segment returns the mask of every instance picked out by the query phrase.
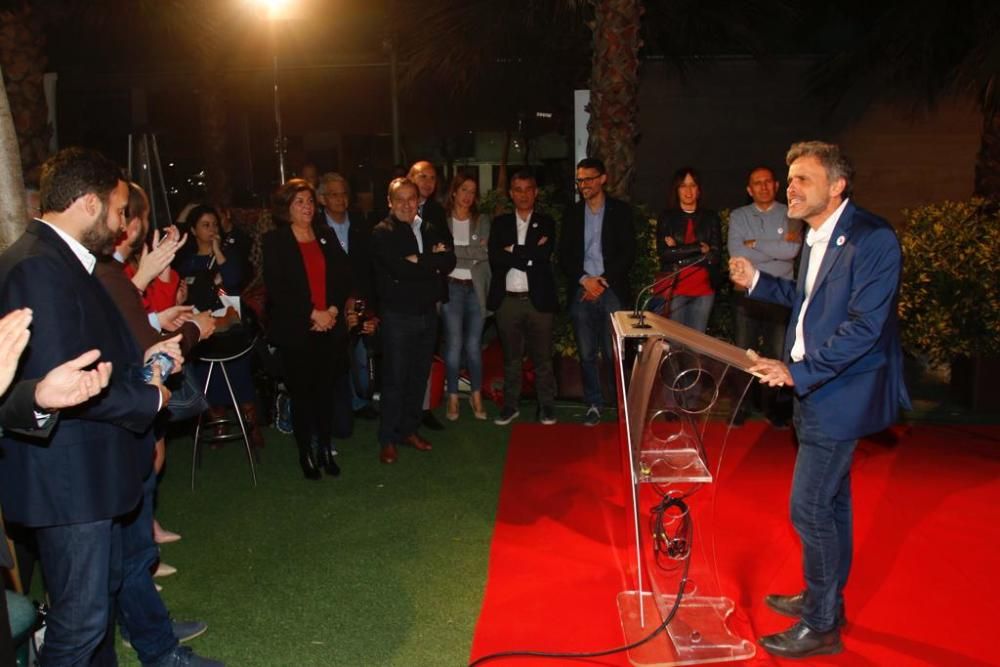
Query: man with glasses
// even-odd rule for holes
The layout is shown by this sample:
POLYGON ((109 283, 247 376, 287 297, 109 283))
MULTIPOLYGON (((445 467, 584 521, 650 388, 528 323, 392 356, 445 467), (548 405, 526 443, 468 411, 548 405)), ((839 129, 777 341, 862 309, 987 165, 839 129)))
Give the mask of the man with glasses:
POLYGON ((585 403, 588 407, 584 419, 584 425, 593 426, 600 422, 600 411, 604 401, 598 352, 607 364, 612 358, 610 314, 623 308, 631 298, 628 276, 635 258, 635 241, 632 210, 629 204, 609 196, 603 191, 608 178, 603 162, 596 158, 586 158, 577 163, 576 182, 581 200, 564 214, 559 254, 560 265, 568 281, 567 296, 581 364, 585 403))

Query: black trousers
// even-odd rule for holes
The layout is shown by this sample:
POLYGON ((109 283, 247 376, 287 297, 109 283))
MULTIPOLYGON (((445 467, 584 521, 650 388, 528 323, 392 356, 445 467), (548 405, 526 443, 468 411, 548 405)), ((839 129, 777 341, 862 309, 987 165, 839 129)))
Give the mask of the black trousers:
POLYGON ((415 433, 422 418, 424 397, 427 386, 438 329, 438 316, 436 310, 427 313, 415 315, 383 312, 381 327, 383 352, 381 415, 378 438, 380 445, 399 444, 401 440, 415 433))
POLYGON ((552 338, 555 314, 538 312, 529 299, 506 296, 496 312, 496 320, 504 355, 504 407, 516 409, 521 396, 522 382, 522 361, 526 349, 535 369, 535 388, 539 406, 546 407, 551 406, 555 400, 556 386, 552 362, 553 350, 552 338))
POLYGON ((347 351, 329 332, 310 332, 300 345, 286 345, 281 348, 281 357, 284 368, 285 382, 292 401, 292 423, 295 440, 300 447, 309 447, 314 437, 320 448, 330 445, 333 437, 346 438, 351 434, 353 415, 351 411, 347 351))

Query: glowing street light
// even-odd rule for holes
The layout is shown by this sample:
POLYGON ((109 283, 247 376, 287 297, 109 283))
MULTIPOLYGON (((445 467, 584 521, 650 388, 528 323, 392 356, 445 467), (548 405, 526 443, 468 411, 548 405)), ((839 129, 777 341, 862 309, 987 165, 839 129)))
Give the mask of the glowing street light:
POLYGON ((266 11, 268 19, 273 20, 277 20, 287 18, 290 7, 292 3, 291 0, 247 0, 252 4, 266 11))

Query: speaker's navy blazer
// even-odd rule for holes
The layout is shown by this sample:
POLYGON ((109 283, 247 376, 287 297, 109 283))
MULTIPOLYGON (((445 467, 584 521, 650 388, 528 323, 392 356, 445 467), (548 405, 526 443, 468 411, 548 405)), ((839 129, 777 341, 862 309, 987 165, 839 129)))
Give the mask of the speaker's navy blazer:
POLYGON ((790 353, 795 340, 795 328, 805 299, 804 286, 811 248, 804 244, 797 283, 760 272, 750 296, 788 306, 792 311, 786 335, 784 359, 789 365, 796 395, 817 412, 824 435, 840 440, 852 440, 881 430, 895 422, 899 407, 910 408, 909 399, 903 379, 902 355, 898 331, 897 305, 901 268, 901 250, 893 228, 884 220, 856 206, 849 200, 834 229, 814 283, 803 325, 805 354, 801 362, 790 362, 790 353))
POLYGON ((142 481, 151 467, 154 438, 149 428, 159 408, 159 390, 142 382, 136 369, 143 356, 116 306, 93 274, 89 274, 69 247, 48 225, 37 220, 29 223, 23 236, 0 257, 0 313, 27 306, 33 309, 31 337, 16 378, 39 378, 55 367, 95 347, 101 351, 101 360, 113 362, 111 382, 102 393, 78 407, 62 411, 48 439, 33 439, 7 431, 0 441, 0 499, 6 519, 31 526, 62 525, 108 519, 131 511, 140 501, 142 481))

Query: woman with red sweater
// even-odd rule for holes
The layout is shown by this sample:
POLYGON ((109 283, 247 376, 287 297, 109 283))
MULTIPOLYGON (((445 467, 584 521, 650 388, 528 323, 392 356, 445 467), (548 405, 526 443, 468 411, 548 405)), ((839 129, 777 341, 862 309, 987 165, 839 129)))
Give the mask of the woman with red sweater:
POLYGON ((701 192, 699 175, 692 167, 683 167, 675 172, 669 194, 669 207, 659 215, 657 227, 657 246, 661 275, 674 277, 664 280, 663 288, 667 293, 670 318, 703 333, 707 326, 720 276, 721 222, 716 212, 699 208, 701 192))
POLYGON ((292 402, 293 433, 299 450, 299 461, 306 479, 320 479, 320 465, 331 476, 341 472, 334 458, 331 438, 348 438, 352 427, 351 395, 348 360, 348 331, 345 321, 345 304, 351 288, 349 263, 343 253, 333 251, 338 241, 328 226, 314 226, 315 194, 310 184, 302 179, 292 179, 278 189, 273 199, 272 215, 277 228, 263 238, 263 275, 266 288, 270 341, 278 348, 286 383, 292 402))

